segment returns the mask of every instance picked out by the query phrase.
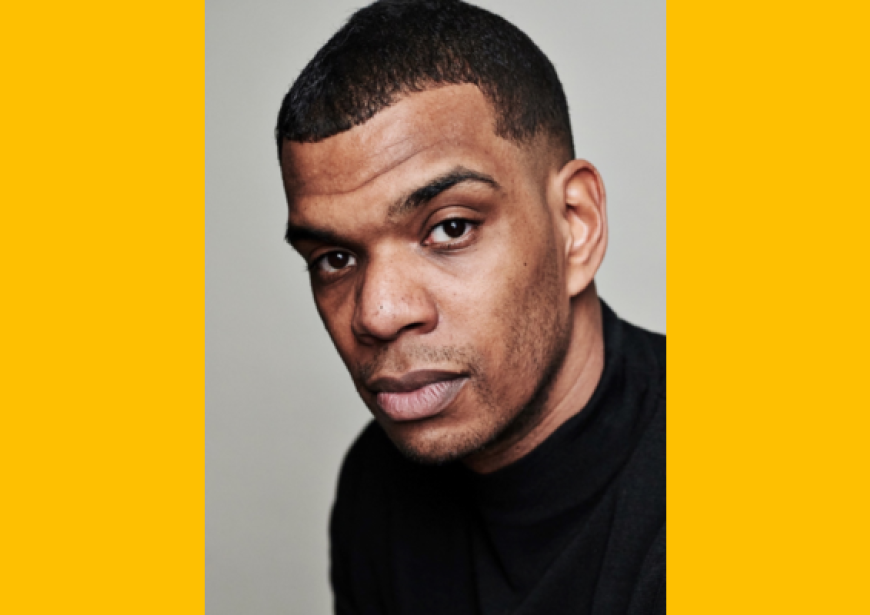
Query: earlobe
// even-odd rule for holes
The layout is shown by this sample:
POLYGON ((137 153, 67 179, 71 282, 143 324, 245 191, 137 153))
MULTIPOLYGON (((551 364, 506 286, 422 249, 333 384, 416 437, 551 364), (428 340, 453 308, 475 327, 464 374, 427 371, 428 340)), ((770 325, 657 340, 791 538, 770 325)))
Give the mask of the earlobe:
POLYGON ((606 197, 603 182, 597 170, 591 163, 583 160, 574 160, 565 165, 559 174, 563 204, 562 213, 567 233, 565 239, 566 279, 567 289, 570 296, 576 296, 590 286, 604 257, 607 241, 606 197))

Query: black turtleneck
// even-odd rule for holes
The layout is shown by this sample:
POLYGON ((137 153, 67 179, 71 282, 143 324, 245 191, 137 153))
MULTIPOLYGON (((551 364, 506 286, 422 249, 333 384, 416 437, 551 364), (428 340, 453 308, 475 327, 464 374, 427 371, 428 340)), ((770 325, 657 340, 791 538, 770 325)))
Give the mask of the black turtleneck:
POLYGON ((402 457, 375 423, 369 425, 350 450, 343 466, 331 523, 332 579, 338 615, 542 615, 546 614, 643 615, 665 612, 665 338, 623 322, 602 302, 605 351, 604 372, 588 404, 523 459, 493 473, 479 476, 458 463, 439 467, 418 466, 402 457))

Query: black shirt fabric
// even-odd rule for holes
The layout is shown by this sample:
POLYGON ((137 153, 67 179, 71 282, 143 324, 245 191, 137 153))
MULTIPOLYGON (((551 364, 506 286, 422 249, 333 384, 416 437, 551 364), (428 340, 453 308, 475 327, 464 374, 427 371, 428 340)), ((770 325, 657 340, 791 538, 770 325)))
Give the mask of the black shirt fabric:
POLYGON ((422 466, 404 459, 374 422, 366 428, 348 453, 342 470, 330 526, 333 588, 337 615, 644 615, 665 613, 665 338, 623 322, 602 302, 606 362, 601 379, 589 403, 532 452, 511 465, 487 475, 477 475, 458 463, 441 466, 422 466))

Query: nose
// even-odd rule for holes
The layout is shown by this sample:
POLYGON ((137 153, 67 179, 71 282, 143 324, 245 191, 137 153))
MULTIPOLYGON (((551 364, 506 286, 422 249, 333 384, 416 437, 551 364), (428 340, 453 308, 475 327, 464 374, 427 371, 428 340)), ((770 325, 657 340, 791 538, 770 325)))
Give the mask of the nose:
POLYGON ((362 344, 371 345, 395 340, 405 332, 413 330, 420 334, 428 333, 437 326, 438 316, 437 306, 428 289, 426 276, 414 269, 407 257, 393 254, 370 259, 357 291, 355 311, 352 326, 354 334, 362 344))

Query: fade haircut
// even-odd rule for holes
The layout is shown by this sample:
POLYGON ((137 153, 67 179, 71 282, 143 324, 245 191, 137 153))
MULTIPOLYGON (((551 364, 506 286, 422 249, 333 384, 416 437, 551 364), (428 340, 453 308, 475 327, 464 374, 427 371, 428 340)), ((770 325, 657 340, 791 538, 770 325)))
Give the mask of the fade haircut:
POLYGON ((567 160, 575 157, 566 97, 553 65, 529 37, 504 19, 487 11, 458 0, 379 0, 355 13, 349 20, 319 51, 299 76, 284 99, 279 113, 276 131, 279 161, 284 141, 318 142, 362 124, 406 95, 452 84, 474 84, 481 90, 494 111, 496 135, 522 145, 544 132, 567 160))

